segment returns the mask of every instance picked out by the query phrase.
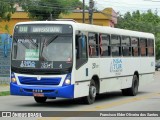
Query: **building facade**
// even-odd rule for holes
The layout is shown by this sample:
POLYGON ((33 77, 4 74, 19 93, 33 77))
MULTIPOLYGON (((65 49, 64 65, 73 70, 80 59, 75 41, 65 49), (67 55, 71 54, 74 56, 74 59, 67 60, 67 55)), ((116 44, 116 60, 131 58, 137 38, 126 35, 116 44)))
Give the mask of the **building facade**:
MULTIPOLYGON (((117 15, 115 11, 111 8, 107 8, 102 11, 100 12, 94 12, 93 15, 93 24, 103 26, 109 26, 114 27, 115 24, 117 24, 117 15)), ((32 20, 28 17, 28 13, 25 12, 21 10, 18 11, 13 14, 12 15, 11 20, 9 22, 5 22, 5 21, 0 22, 0 32, 3 33, 8 33, 12 35, 13 33, 13 29, 16 23, 21 22, 30 21, 32 20), (6 26, 8 26, 8 30, 6 30, 6 26)), ((62 19, 72 19, 78 22, 82 23, 83 19, 82 16, 83 16, 82 14, 82 10, 75 10, 71 13, 65 14, 61 14, 59 17, 62 19)), ((85 23, 89 23, 89 16, 88 11, 85 11, 85 23)))
MULTIPOLYGON (((117 24, 117 15, 115 11, 111 8, 107 8, 102 11, 98 11, 93 13, 93 23, 94 25, 107 26, 114 27, 115 24, 117 24)), ((73 19, 78 22, 82 23, 83 21, 83 17, 82 10, 73 10, 75 11, 69 14, 67 14, 63 15, 65 14, 60 15, 61 18, 66 19, 73 19)), ((89 15, 88 11, 85 11, 85 23, 87 23, 88 25, 89 21, 89 15)))

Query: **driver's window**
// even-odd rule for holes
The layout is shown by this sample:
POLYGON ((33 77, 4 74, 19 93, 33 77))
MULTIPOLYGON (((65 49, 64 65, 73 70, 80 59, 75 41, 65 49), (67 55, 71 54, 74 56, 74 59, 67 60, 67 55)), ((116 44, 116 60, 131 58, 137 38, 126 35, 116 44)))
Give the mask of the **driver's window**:
POLYGON ((83 65, 87 60, 87 56, 88 58, 87 53, 87 38, 85 34, 85 33, 78 31, 78 34, 76 36, 76 67, 77 69, 83 65))

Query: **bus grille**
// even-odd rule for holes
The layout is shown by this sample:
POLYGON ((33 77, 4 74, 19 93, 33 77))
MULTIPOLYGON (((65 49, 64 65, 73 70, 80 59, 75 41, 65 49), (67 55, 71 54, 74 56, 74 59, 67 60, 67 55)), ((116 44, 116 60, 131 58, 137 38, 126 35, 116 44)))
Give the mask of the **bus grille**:
POLYGON ((59 84, 61 80, 61 78, 60 77, 50 78, 42 78, 39 80, 38 81, 36 77, 24 77, 20 76, 18 77, 21 84, 32 85, 59 85, 59 84))

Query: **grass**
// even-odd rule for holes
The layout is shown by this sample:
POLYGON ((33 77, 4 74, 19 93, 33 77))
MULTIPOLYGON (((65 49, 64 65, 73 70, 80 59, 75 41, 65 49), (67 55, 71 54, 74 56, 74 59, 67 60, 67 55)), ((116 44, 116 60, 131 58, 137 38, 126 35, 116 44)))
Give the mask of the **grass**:
POLYGON ((9 86, 9 84, 5 83, 1 84, 0 82, 0 86, 9 86))
POLYGON ((10 91, 2 91, 4 92, 0 92, 0 96, 5 96, 10 95, 10 91))

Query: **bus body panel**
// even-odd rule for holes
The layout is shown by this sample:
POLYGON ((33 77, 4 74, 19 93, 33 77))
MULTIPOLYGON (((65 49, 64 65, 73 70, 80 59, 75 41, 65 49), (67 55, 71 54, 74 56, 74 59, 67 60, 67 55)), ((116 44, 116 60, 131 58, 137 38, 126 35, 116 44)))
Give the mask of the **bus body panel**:
POLYGON ((140 87, 142 87, 146 84, 150 84, 149 83, 154 81, 154 74, 143 74, 145 75, 140 75, 139 79, 139 83, 140 87))
POLYGON ((74 98, 80 98, 78 97, 88 96, 89 90, 90 81, 86 81, 84 82, 76 82, 74 86, 74 98))
POLYGON ((75 79, 75 89, 74 96, 76 97, 80 97, 87 96, 89 92, 89 88, 90 82, 91 80, 94 75, 100 76, 99 73, 100 66, 99 63, 99 59, 97 58, 92 58, 94 59, 89 59, 85 64, 76 70, 76 68, 74 72, 75 72, 75 76, 74 81, 75 79))
POLYGON ((11 95, 15 95, 30 96, 34 96, 33 92, 34 93, 44 93, 42 94, 46 97, 59 97, 70 98, 74 98, 74 84, 67 86, 63 86, 64 81, 66 77, 66 73, 65 75, 30 75, 20 74, 14 73, 16 80, 17 78, 17 83, 10 83, 10 87, 11 95), (41 81, 44 77, 46 81, 48 77, 48 79, 53 79, 54 81, 54 78, 61 78, 59 85, 38 85, 38 82, 42 82, 41 81), (33 83, 32 79, 33 81, 34 79, 34 83, 35 84, 31 84, 28 82, 31 81, 31 83, 33 83), (22 76, 25 79, 24 80, 20 80, 22 76), (23 84, 21 83, 22 81, 23 83, 23 84), (25 84, 24 81, 25 80, 25 84))
POLYGON ((29 96, 34 96, 34 94, 38 94, 36 95, 40 97, 43 97, 41 96, 50 98, 55 97, 71 98, 74 98, 74 85, 67 86, 61 87, 56 87, 40 86, 36 86, 38 85, 34 86, 19 85, 11 83, 10 84, 10 94, 13 95, 29 96), (39 92, 32 92, 35 91, 41 91, 42 89, 43 93, 39 92))
MULTIPOLYGON (((135 36, 140 38, 142 37, 149 38, 154 40, 154 34, 133 31, 114 28, 97 26, 95 25, 90 25, 78 23, 59 21, 53 22, 49 21, 45 22, 32 22, 18 23, 21 24, 68 24, 72 26, 73 28, 73 63, 71 75, 71 85, 65 86, 63 86, 64 81, 66 77, 66 73, 65 75, 32 75, 16 74, 15 72, 15 76, 17 80, 17 84, 10 83, 11 89, 11 93, 12 95, 16 95, 33 96, 33 92, 34 90, 51 91, 49 90, 54 91, 49 93, 44 93, 44 96, 49 97, 57 97, 72 98, 76 98, 86 96, 88 96, 89 92, 89 88, 91 79, 96 75, 99 79, 99 93, 102 93, 117 90, 128 88, 132 87, 132 82, 133 76, 137 71, 139 75, 139 84, 140 86, 147 83, 151 82, 153 80, 153 76, 155 67, 155 56, 151 57, 147 56, 143 57, 142 56, 132 57, 134 56, 127 57, 121 56, 115 57, 109 56, 105 57, 101 56, 100 55, 94 58, 88 56, 88 60, 82 65, 78 68, 76 68, 76 46, 75 48, 76 41, 75 37, 76 35, 76 31, 83 31, 87 33, 86 36, 90 32, 109 34, 109 35, 113 34, 131 36, 135 36), (52 77, 52 78, 56 77, 60 77, 62 78, 59 85, 49 85, 51 86, 45 85, 25 85, 20 83, 19 80, 18 76, 29 77, 37 77, 35 78, 41 77, 39 78, 46 77, 52 77)), ((87 39, 87 47, 88 45, 88 37, 87 39)))

